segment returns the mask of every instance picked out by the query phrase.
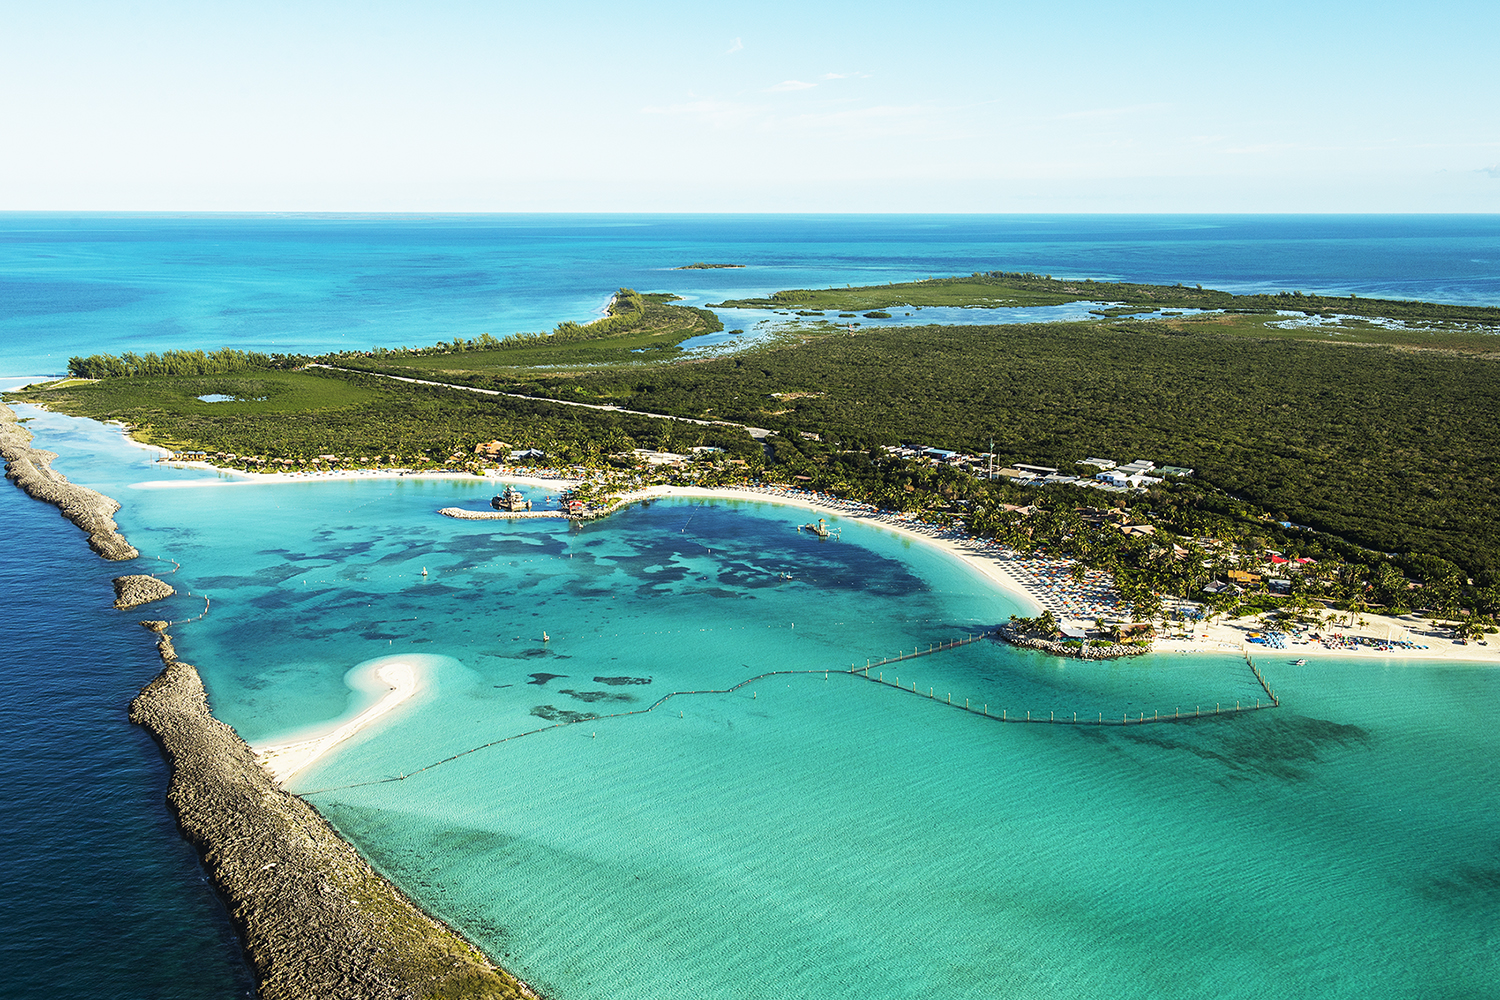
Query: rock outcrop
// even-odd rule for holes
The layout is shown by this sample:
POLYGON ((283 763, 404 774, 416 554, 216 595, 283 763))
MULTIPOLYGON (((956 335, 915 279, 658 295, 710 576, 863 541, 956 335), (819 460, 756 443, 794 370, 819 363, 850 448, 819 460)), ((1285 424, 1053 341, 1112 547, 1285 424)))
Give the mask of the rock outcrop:
POLYGON ((1007 626, 1000 626, 996 634, 1006 642, 1019 647, 1035 649, 1055 655, 1083 659, 1110 659, 1142 655, 1152 651, 1149 645, 1115 643, 1107 646, 1092 646, 1075 641, 1071 642, 1056 641, 1022 633, 1007 626))
POLYGON ((112 515, 121 508, 118 502, 94 490, 70 483, 66 477, 50 468, 50 463, 58 456, 54 453, 29 447, 32 435, 21 426, 13 410, 0 403, 0 456, 6 460, 6 476, 33 498, 55 505, 61 513, 89 535, 89 545, 105 559, 120 561, 136 558, 139 554, 119 532, 112 515))
POLYGON ((174 595, 176 591, 171 585, 155 577, 147 575, 126 575, 113 579, 115 595, 114 607, 121 610, 133 608, 174 595))
POLYGON ((151 731, 172 768, 167 798, 185 836, 197 848, 242 937, 259 982, 262 1000, 391 1000, 398 998, 519 998, 536 996, 522 983, 491 964, 480 951, 442 923, 427 915, 382 877, 305 801, 277 787, 233 729, 212 716, 196 669, 177 659, 163 621, 142 623, 157 632, 164 669, 131 704, 131 719, 151 731))

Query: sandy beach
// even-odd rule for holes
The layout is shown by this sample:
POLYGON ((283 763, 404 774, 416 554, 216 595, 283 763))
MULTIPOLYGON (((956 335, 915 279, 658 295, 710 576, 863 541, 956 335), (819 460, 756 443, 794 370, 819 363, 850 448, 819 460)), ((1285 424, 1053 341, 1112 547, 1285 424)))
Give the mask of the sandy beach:
POLYGON ((421 687, 421 676, 416 666, 397 657, 377 663, 373 670, 374 677, 389 686, 389 690, 374 704, 354 718, 324 733, 298 740, 252 747, 258 760, 277 782, 281 783, 316 761, 335 747, 384 716, 417 693, 421 687))
MULTIPOLYGON (((1077 582, 1066 572, 1070 561, 1029 557, 951 529, 930 525, 912 516, 879 511, 870 505, 788 488, 708 488, 657 486, 621 497, 627 501, 669 496, 732 500, 763 499, 820 513, 869 522, 942 550, 965 563, 1005 591, 1029 605, 1034 615, 1049 607, 1061 619, 1091 623, 1097 617, 1111 619, 1121 614, 1119 600, 1105 574, 1091 571, 1077 582)), ((1458 643, 1434 631, 1429 621, 1415 614, 1398 617, 1364 613, 1351 624, 1342 612, 1324 612, 1324 624, 1308 629, 1329 641, 1286 636, 1282 649, 1252 641, 1253 634, 1267 631, 1258 615, 1199 624, 1184 638, 1159 638, 1153 647, 1160 653, 1249 653, 1259 657, 1296 659, 1328 656, 1433 661, 1468 661, 1478 664, 1500 665, 1500 639, 1484 645, 1458 643), (1417 648, 1378 648, 1395 640, 1417 648)))
MULTIPOLYGON (((1069 560, 1028 556, 959 531, 926 523, 914 515, 881 511, 873 506, 790 487, 697 487, 658 485, 620 495, 621 505, 662 497, 768 501, 820 514, 870 523, 941 550, 958 559, 1019 601, 1031 616, 1050 609, 1060 621, 1086 624, 1126 618, 1125 610, 1108 574, 1091 569, 1074 581, 1069 560)), ((1432 629, 1430 622, 1414 615, 1395 617, 1366 613, 1351 624, 1341 612, 1324 612, 1325 624, 1309 629, 1332 642, 1285 639, 1289 658, 1332 656, 1433 661, 1464 661, 1500 665, 1500 638, 1485 644, 1460 644, 1432 629), (1392 639, 1409 645, 1381 649, 1392 639)), ((232 473, 235 478, 187 483, 168 481, 136 483, 134 488, 169 488, 257 483, 334 481, 338 479, 425 478, 465 479, 549 492, 567 489, 582 481, 562 474, 523 475, 424 472, 393 470, 362 470, 315 473, 232 473)), ((1188 634, 1169 635, 1175 622, 1167 624, 1154 646, 1159 653, 1280 653, 1269 646, 1251 641, 1266 626, 1256 615, 1199 624, 1188 634)), ((195 462, 195 466, 212 470, 214 466, 195 462)))

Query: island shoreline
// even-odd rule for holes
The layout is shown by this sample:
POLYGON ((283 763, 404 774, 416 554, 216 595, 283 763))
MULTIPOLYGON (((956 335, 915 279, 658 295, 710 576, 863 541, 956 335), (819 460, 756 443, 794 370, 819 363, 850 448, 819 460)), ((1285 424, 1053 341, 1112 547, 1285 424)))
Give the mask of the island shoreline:
POLYGON ((120 533, 112 515, 121 508, 119 502, 94 490, 71 483, 64 475, 51 469, 50 464, 57 457, 55 453, 31 447, 33 437, 10 407, 0 402, 0 455, 6 462, 6 476, 32 498, 57 507, 61 513, 87 534, 90 547, 103 558, 113 561, 127 561, 138 557, 139 553, 120 533))
MULTIPOLYGON (((1036 586, 1017 566, 1028 557, 988 541, 927 524, 899 514, 868 509, 866 505, 783 486, 706 487, 659 485, 620 494, 606 514, 640 501, 672 497, 767 502, 859 520, 948 553, 1012 598, 1021 601, 1032 615, 1042 612, 1054 595, 1036 586)), ((432 478, 515 485, 530 489, 561 490, 578 485, 582 479, 560 475, 490 474, 479 478, 471 473, 405 470, 341 470, 316 473, 260 473, 226 469, 195 461, 188 466, 231 473, 235 479, 181 484, 180 488, 282 483, 286 484, 379 478, 432 478)), ((1288 648, 1299 657, 1345 657, 1427 663, 1437 662, 1500 666, 1500 644, 1482 648, 1456 645, 1452 640, 1423 632, 1427 648, 1390 650, 1331 648, 1308 644, 1288 648)), ((1259 654, 1273 649, 1251 641, 1263 629, 1252 614, 1231 620, 1196 624, 1191 638, 1157 637, 1150 652, 1159 654, 1259 654)), ((1425 627, 1416 619, 1365 613, 1359 617, 1365 624, 1324 624, 1331 633, 1360 632, 1375 641, 1382 634, 1417 633, 1425 627)), ((467 521, 512 519, 485 510, 457 516, 467 521)), ((1066 614, 1053 608, 1058 617, 1092 621, 1094 614, 1066 614)), ((136 484, 138 488, 179 488, 177 483, 136 484)), ((566 513, 545 511, 532 516, 564 518, 566 513)))
MULTIPOLYGON (((167 803, 185 840, 192 844, 239 936, 262 1000, 396 1000, 457 995, 502 1000, 540 1000, 540 994, 499 966, 452 927, 427 913, 373 867, 309 803, 282 789, 233 728, 213 716, 197 669, 178 660, 164 621, 141 622, 157 634, 163 669, 130 703, 130 720, 148 731, 160 748, 168 771, 167 803)), ((138 557, 111 517, 122 506, 112 498, 72 483, 49 467, 56 454, 31 447, 32 437, 9 407, 0 402, 0 454, 7 462, 6 476, 31 497, 54 506, 88 535, 90 547, 103 558, 119 561, 138 557)), ((389 695, 357 719, 361 726, 394 706, 389 695)), ((126 592, 142 588, 143 580, 124 577, 126 592)), ((403 699, 416 689, 398 678, 403 699)), ((153 587, 146 602, 168 595, 153 587)))
POLYGON ((130 704, 130 719, 153 735, 170 767, 167 801, 184 836, 196 848, 238 931, 258 980, 258 995, 265 1000, 390 1000, 418 996, 453 996, 537 1000, 535 991, 494 964, 475 945, 426 912, 376 870, 308 802, 279 788, 251 749, 228 725, 212 716, 197 669, 177 658, 165 622, 142 622, 157 635, 163 669, 130 704))

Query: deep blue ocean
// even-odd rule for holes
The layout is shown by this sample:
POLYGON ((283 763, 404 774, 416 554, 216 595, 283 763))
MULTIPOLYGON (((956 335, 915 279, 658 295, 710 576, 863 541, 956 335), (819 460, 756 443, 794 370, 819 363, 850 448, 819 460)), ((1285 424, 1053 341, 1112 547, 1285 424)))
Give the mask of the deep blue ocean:
MULTIPOLYGON (((445 504, 483 506, 495 485, 480 480, 261 484, 158 466, 111 427, 23 410, 62 471, 121 500, 120 525, 144 555, 138 564, 104 564, 54 509, 0 490, 5 595, 13 648, 0 734, 14 761, 0 816, 7 861, 0 879, 0 996, 229 998, 253 989, 226 917, 162 804, 166 773, 153 743, 125 719, 128 700, 160 667, 139 617, 172 617, 179 648, 202 672, 217 714, 258 743, 359 711, 362 673, 391 656, 419 666, 428 684, 412 703, 290 782, 403 888, 556 999, 704 996, 937 997, 1500 997, 1500 676, 1469 666, 1333 660, 1270 665, 1286 708, 1187 726, 1110 731, 997 725, 933 703, 949 694, 1013 711, 1137 712, 1256 695, 1236 657, 1152 657, 1126 665, 1077 665, 983 644, 913 662, 906 678, 934 699, 816 673, 952 637, 1016 611, 1013 601, 937 552, 859 524, 823 546, 792 530, 806 515, 767 503, 658 502, 575 531, 555 523, 457 522, 434 515, 445 504), (575 713, 640 708, 669 690, 727 687, 769 668, 813 671, 678 701, 649 715, 589 721, 487 748, 398 783, 382 780, 575 713), (135 613, 111 610, 110 577, 165 568, 183 595, 135 613)), ((348 217, 57 216, 0 214, 0 375, 58 374, 71 354, 227 346, 299 353, 535 330, 597 314, 617 286, 677 292, 696 304, 785 288, 885 281, 986 270, 1500 305, 1500 220, 1493 217, 602 216, 348 217), (693 261, 744 264, 743 270, 674 271, 693 261)))

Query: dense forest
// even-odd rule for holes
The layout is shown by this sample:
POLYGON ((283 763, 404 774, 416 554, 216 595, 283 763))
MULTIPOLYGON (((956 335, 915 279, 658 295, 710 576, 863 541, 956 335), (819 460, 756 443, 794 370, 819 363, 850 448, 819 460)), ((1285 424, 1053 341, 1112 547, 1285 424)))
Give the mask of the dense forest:
POLYGON ((495 380, 513 390, 689 416, 736 420, 782 431, 815 433, 844 450, 907 442, 978 452, 994 447, 1004 459, 1067 468, 1084 457, 1144 458, 1195 469, 1202 479, 1260 505, 1281 519, 1304 523, 1388 552, 1430 551, 1476 571, 1496 569, 1500 551, 1500 422, 1500 390, 1495 361, 1439 353, 1232 338, 1127 320, 1104 323, 890 329, 810 341, 690 364, 585 374, 566 379, 495 380))
POLYGON ((283 355, 272 355, 224 348, 214 352, 171 350, 158 354, 149 352, 143 355, 128 352, 121 356, 107 355, 75 356, 68 360, 68 371, 71 377, 94 379, 163 376, 187 376, 220 375, 256 369, 300 366, 306 359, 283 355))

